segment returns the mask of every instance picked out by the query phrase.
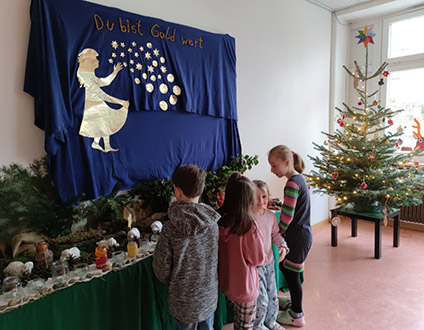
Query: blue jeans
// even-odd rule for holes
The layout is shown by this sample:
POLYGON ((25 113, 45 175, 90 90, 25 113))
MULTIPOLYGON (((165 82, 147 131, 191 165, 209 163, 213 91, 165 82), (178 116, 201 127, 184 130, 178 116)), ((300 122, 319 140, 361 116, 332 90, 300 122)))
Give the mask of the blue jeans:
POLYGON ((196 323, 192 323, 186 324, 176 320, 176 329, 179 330, 213 330, 214 317, 213 313, 209 318, 203 321, 196 323))

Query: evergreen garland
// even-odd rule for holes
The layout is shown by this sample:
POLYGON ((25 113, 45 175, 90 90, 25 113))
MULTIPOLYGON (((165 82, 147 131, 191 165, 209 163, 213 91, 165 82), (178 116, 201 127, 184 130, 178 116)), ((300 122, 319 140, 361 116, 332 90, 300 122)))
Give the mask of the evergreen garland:
POLYGON ((48 169, 48 165, 47 156, 34 160, 32 164, 27 168, 15 163, 0 168, 0 239, 8 241, 15 235, 25 230, 38 232, 49 237, 54 237, 65 234, 70 231, 71 226, 74 213, 71 203, 66 204, 62 204, 56 192, 53 181, 48 169))

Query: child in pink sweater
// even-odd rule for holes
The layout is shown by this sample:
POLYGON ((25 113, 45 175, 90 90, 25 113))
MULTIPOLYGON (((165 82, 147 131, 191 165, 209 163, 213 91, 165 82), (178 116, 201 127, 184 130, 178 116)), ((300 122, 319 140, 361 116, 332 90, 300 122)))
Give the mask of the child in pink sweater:
POLYGON ((266 259, 264 264, 258 267, 259 281, 259 295, 257 299, 255 329, 259 330, 264 329, 279 330, 285 329, 276 322, 279 309, 279 304, 277 296, 276 280, 275 275, 275 266, 272 245, 273 242, 279 249, 280 256, 279 261, 283 260, 288 251, 287 245, 279 230, 275 215, 270 211, 266 209, 269 198, 269 189, 265 182, 258 180, 253 181, 256 187, 256 204, 254 209, 256 222, 264 238, 264 247, 266 259))
POLYGON ((224 204, 218 211, 222 216, 218 223, 219 227, 219 264, 218 268, 220 288, 233 304, 234 318, 234 329, 253 329, 256 310, 256 300, 259 294, 258 290, 259 280, 257 266, 264 264, 265 260, 265 255, 263 247, 264 239, 254 220, 253 209, 255 202, 255 188, 251 181, 235 171, 230 177, 226 188, 224 204))

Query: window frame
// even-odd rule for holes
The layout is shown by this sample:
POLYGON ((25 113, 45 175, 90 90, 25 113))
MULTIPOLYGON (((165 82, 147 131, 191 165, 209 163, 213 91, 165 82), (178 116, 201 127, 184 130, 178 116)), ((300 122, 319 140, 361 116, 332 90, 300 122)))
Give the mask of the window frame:
MULTIPOLYGON (((398 71, 402 71, 414 69, 424 68, 424 52, 422 53, 398 57, 388 58, 389 40, 389 29, 391 24, 396 22, 420 16, 424 16, 424 9, 420 9, 411 12, 398 14, 388 17, 381 18, 381 27, 382 41, 380 57, 382 62, 388 62, 388 71, 391 73, 398 71)), ((388 93, 387 84, 386 84, 380 88, 380 94, 381 100, 384 100, 384 103, 387 107, 388 101, 388 93)), ((406 153, 409 151, 401 151, 400 149, 396 152, 402 153, 406 153)), ((420 121, 423 122, 424 117, 420 117, 420 121)))

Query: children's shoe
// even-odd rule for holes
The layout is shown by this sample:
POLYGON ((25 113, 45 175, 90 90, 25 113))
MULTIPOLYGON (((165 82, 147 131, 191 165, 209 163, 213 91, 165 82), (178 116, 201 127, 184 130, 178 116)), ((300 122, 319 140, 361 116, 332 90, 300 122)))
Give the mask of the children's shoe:
POLYGON ((291 325, 293 326, 302 327, 305 325, 305 321, 304 316, 297 318, 292 317, 290 313, 290 309, 287 309, 289 310, 279 312, 277 316, 277 322, 283 324, 291 325))
POLYGON ((288 296, 278 296, 279 304, 279 309, 282 310, 286 310, 290 308, 291 308, 291 298, 288 296))
POLYGON ((272 323, 274 324, 269 324, 267 325, 268 329, 273 330, 286 330, 286 329, 276 322, 272 323))

